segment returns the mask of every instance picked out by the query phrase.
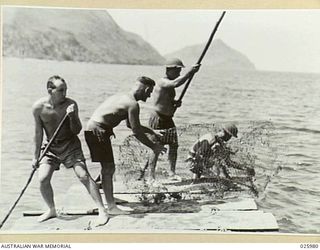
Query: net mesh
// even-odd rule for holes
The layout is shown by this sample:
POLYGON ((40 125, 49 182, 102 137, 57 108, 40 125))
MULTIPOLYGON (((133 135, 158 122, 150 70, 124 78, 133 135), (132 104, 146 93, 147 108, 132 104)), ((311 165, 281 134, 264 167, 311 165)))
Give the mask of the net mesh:
MULTIPOLYGON (((119 158, 117 164, 117 176, 120 176, 127 189, 132 192, 139 193, 139 199, 143 202, 147 202, 160 203, 166 200, 180 200, 192 198, 211 199, 223 198, 233 196, 253 195, 257 197, 264 191, 274 175, 278 174, 281 169, 278 157, 278 149, 273 143, 273 138, 276 136, 274 127, 271 122, 250 122, 246 124, 239 126, 239 138, 233 138, 227 142, 226 150, 221 153, 220 157, 205 157, 205 159, 197 159, 193 163, 203 165, 202 177, 195 182, 191 179, 193 174, 190 170, 190 163, 186 162, 190 148, 196 140, 206 133, 218 134, 222 127, 220 124, 192 124, 177 128, 179 145, 177 158, 176 173, 183 179, 179 181, 170 181, 169 174, 169 164, 166 154, 159 157, 156 169, 156 184, 148 182, 149 169, 147 163, 151 153, 149 149, 141 143, 133 136, 128 136, 119 147, 119 158), (225 161, 227 157, 231 161, 225 161), (225 170, 228 174, 223 174, 225 170)), ((153 136, 149 139, 155 139, 153 136)))

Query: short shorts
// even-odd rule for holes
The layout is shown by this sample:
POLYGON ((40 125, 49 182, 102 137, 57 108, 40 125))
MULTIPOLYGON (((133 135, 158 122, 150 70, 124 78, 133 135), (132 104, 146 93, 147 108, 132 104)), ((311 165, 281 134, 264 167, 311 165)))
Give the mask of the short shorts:
MULTIPOLYGON (((53 167, 54 167, 55 170, 59 170, 61 164, 62 164, 67 168, 71 168, 77 163, 81 162, 85 162, 85 158, 81 147, 81 143, 78 137, 74 136, 69 140, 58 142, 52 145, 41 161, 40 166, 43 164, 47 164, 53 167), (63 149, 63 152, 61 152, 61 149, 63 149)), ((44 144, 43 148, 46 146, 44 144)))
POLYGON ((178 145, 178 140, 177 131, 173 120, 172 117, 171 117, 157 113, 158 112, 153 112, 150 117, 149 121, 149 125, 152 129, 159 130, 161 136, 158 138, 163 145, 167 144, 171 145, 174 144, 178 145))
POLYGON ((90 121, 90 125, 86 131, 84 131, 85 135, 85 139, 90 151, 91 158, 92 162, 103 162, 114 163, 114 159, 112 147, 110 137, 115 134, 113 134, 112 128, 109 128, 102 124, 95 122, 90 121), (94 134, 94 129, 98 129, 99 131, 103 131, 104 141, 99 141, 98 137, 94 134))

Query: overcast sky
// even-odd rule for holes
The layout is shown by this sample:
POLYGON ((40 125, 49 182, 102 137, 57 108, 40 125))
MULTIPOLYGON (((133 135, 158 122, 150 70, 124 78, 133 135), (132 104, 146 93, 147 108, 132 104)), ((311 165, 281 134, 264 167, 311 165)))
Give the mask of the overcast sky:
MULTIPOLYGON (((313 72, 320 73, 320 10, 257 10, 241 11, 237 10, 227 12, 215 37, 221 39, 228 45, 246 55, 255 65, 260 70, 304 72, 313 72)), ((125 30, 139 34, 163 55, 174 51, 189 45, 197 44, 206 42, 217 21, 223 11, 211 10, 108 10, 116 22, 125 30)))

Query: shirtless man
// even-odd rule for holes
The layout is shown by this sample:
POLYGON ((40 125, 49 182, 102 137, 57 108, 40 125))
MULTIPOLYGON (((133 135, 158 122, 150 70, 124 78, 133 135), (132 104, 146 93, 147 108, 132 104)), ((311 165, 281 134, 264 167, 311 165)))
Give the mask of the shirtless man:
POLYGON ((124 94, 117 94, 110 97, 106 100, 96 109, 88 122, 85 134, 86 141, 90 150, 91 158, 93 162, 100 162, 101 168, 102 185, 108 206, 108 214, 113 215, 126 214, 126 212, 121 210, 116 206, 113 194, 113 177, 115 170, 115 166, 111 142, 109 138, 113 135, 113 128, 115 127, 123 120, 127 120, 127 125, 133 132, 136 138, 144 144, 153 150, 154 154, 159 154, 166 151, 165 150, 164 146, 151 141, 145 134, 145 132, 154 133, 152 130, 142 126, 139 119, 140 108, 138 102, 141 101, 145 102, 152 92, 155 84, 153 80, 147 77, 143 76, 138 78, 131 92, 124 94))
POLYGON ((77 135, 81 131, 82 127, 78 114, 78 110, 77 103, 73 100, 66 97, 67 87, 65 80, 59 76, 53 76, 48 79, 47 86, 48 96, 41 99, 35 102, 32 109, 35 122, 35 137, 34 139, 35 145, 33 165, 34 168, 39 168, 40 191, 45 202, 49 208, 46 212, 39 217, 37 221, 41 222, 57 216, 54 200, 53 190, 51 184, 51 179, 54 171, 59 169, 60 164, 64 164, 65 168, 72 168, 82 184, 84 185, 95 202, 99 210, 99 217, 96 222, 96 226, 106 224, 109 218, 107 213, 103 205, 100 193, 97 186, 89 174, 85 163, 85 159, 82 150, 80 141, 77 135), (60 122, 67 112, 68 116, 44 158, 38 164, 38 159, 41 152, 41 147, 43 139, 43 132, 45 132, 48 142, 53 135, 60 122))
MULTIPOLYGON (((182 85, 199 70, 200 65, 195 65, 188 71, 184 75, 180 76, 181 69, 185 67, 180 59, 174 58, 167 61, 166 65, 166 76, 160 79, 155 88, 155 90, 153 95, 154 103, 153 111, 150 117, 149 125, 152 129, 159 130, 162 135, 160 140, 163 145, 169 144, 168 158, 170 165, 170 170, 169 175, 174 179, 180 180, 179 176, 175 174, 178 145, 178 141, 175 123, 173 120, 173 116, 177 107, 182 106, 179 102, 174 100, 176 94, 174 89, 182 85)), ((159 155, 156 154, 151 156, 150 165, 150 181, 155 181, 155 171, 157 160, 159 155)))

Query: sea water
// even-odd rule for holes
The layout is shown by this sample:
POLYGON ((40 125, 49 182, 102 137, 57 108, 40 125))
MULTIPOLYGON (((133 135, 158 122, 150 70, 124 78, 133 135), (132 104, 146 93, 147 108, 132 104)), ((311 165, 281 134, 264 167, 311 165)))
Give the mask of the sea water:
MULTIPOLYGON (((271 142, 278 159, 277 163, 281 168, 280 172, 275 172, 263 193, 256 199, 260 209, 274 214, 283 233, 320 233, 320 204, 319 200, 320 186, 320 145, 320 74, 250 71, 215 71, 207 67, 204 60, 201 68, 194 78, 183 100, 182 107, 176 112, 175 121, 178 127, 193 124, 223 123, 233 121, 239 125, 239 135, 241 139, 241 132, 248 124, 271 123, 274 129, 271 142)), ((1 185, 0 218, 5 216, 25 185, 31 171, 31 163, 33 156, 33 143, 34 125, 32 113, 32 104, 41 97, 46 96, 46 82, 49 77, 56 74, 64 77, 68 85, 68 96, 76 100, 79 106, 80 118, 84 126, 97 106, 113 93, 130 91, 135 79, 142 74, 155 79, 162 77, 164 73, 163 67, 157 66, 124 65, 114 65, 51 61, 28 59, 4 58, 3 65, 1 157, 1 185)), ((45 207, 38 186, 36 175, 7 223, 8 227, 26 210, 38 210, 45 207)), ((62 169, 55 173, 52 182, 56 197, 65 192, 73 184, 78 182, 73 172, 62 169)), ((130 132, 122 123, 115 131, 117 138, 113 141, 116 148, 130 132)), ((271 173, 277 168, 267 155, 260 155, 260 165, 271 173)), ((147 125, 148 112, 151 101, 141 105, 141 123, 147 125)), ((99 171, 99 166, 88 161, 89 170, 94 177, 99 171)), ((81 132, 80 137, 86 158, 89 159, 89 154, 81 132)))

